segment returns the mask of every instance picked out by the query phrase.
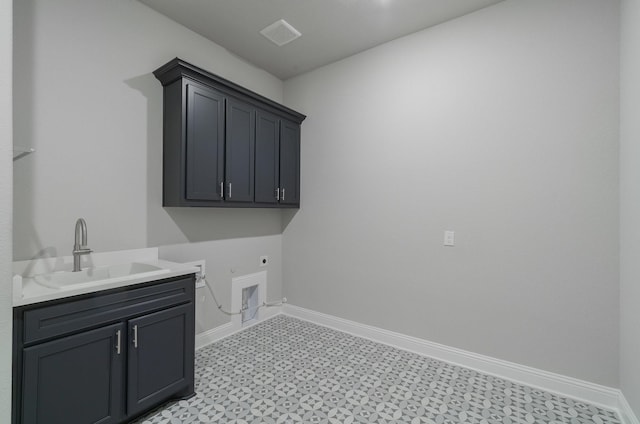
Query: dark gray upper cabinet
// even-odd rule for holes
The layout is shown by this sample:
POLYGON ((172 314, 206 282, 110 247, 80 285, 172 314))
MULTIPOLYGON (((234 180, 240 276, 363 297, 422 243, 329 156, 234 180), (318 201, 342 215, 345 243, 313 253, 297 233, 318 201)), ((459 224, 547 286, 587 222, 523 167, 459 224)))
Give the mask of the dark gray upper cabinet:
MULTIPOLYGON (((186 113, 187 130, 185 136, 186 161, 185 168, 186 199, 192 201, 218 201, 222 199, 219 185, 224 179, 224 96, 214 90, 191 83, 186 83, 187 104, 186 113)), ((171 161, 170 157, 165 161, 171 161)))
POLYGON ((256 202, 276 204, 283 206, 300 206, 300 125, 264 111, 259 110, 257 114, 256 135, 256 202))
POLYGON ((300 126, 290 121, 282 120, 281 125, 280 152, 280 203, 288 205, 297 205, 300 201, 300 126))
POLYGON ((255 171, 256 175, 255 196, 256 202, 263 203, 277 204, 279 200, 279 177, 280 119, 275 115, 258 109, 256 120, 256 158, 255 171))
POLYGON ((164 87, 163 189, 163 206, 257 207, 300 207, 300 126, 306 116, 224 79, 176 58, 153 72, 164 87))
POLYGON ((226 183, 225 200, 236 202, 254 202, 254 196, 255 116, 255 108, 251 105, 229 97, 227 101, 226 114, 226 166, 225 177, 226 183))

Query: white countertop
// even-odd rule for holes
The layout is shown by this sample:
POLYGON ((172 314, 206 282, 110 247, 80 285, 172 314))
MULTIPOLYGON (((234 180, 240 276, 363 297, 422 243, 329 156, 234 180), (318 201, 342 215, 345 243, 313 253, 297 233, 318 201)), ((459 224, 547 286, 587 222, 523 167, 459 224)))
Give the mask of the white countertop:
POLYGON ((143 275, 132 275, 125 278, 110 279, 84 284, 80 284, 59 289, 47 287, 37 283, 29 277, 44 273, 43 269, 49 272, 67 271, 71 269, 68 265, 73 258, 69 257, 38 259, 27 261, 14 262, 14 286, 13 307, 21 306, 105 290, 135 285, 157 280, 193 274, 199 270, 193 266, 157 259, 157 249, 151 248, 132 251, 112 252, 93 254, 89 265, 96 266, 112 265, 121 263, 136 262, 148 264, 161 268, 161 270, 143 275))

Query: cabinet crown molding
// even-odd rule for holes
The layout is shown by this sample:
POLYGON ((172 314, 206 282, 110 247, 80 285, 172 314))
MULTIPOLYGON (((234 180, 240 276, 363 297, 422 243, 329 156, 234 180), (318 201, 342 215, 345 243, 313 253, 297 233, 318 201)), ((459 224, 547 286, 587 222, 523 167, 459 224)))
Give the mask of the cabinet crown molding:
POLYGON ((213 87, 228 94, 249 102, 254 103, 263 107, 268 106, 273 112, 298 124, 301 124, 307 116, 257 93, 239 85, 220 76, 205 70, 176 57, 153 72, 154 76, 165 86, 182 78, 188 78, 209 86, 213 87))

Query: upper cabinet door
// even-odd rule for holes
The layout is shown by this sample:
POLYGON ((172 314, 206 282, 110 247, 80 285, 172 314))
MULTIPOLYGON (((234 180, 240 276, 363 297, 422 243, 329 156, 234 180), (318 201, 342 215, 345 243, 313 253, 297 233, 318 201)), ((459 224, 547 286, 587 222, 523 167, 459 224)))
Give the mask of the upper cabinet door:
POLYGON ((255 124, 255 108, 250 104, 228 97, 226 108, 226 168, 225 177, 226 185, 224 195, 226 201, 237 202, 254 202, 254 196, 255 124))
POLYGON ((186 199, 196 201, 218 201, 222 199, 220 185, 223 181, 224 173, 224 96, 215 90, 191 84, 187 84, 187 105, 186 116, 187 126, 185 147, 186 151, 185 178, 186 199))
POLYGON ((255 199, 256 203, 277 203, 279 199, 279 129, 279 117, 264 111, 258 110, 256 116, 256 152, 255 175, 255 199))
POLYGON ((292 122, 285 120, 281 120, 280 153, 280 203, 290 205, 299 205, 300 201, 300 126, 292 122))

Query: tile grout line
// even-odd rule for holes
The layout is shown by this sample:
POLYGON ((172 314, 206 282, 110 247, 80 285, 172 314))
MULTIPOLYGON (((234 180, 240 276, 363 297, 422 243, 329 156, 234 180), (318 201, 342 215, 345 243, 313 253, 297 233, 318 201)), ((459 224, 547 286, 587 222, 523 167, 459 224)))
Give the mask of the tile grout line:
POLYGON ((628 424, 640 424, 620 390, 573 378, 466 351, 459 349, 352 321, 288 304, 283 307, 283 314, 316 324, 325 326, 360 337, 449 363, 492 375, 562 396, 585 402, 615 411, 628 424))
MULTIPOLYGON (((527 423, 523 418, 545 422, 567 421, 579 416, 588 421, 596 420, 612 424, 619 422, 612 412, 546 391, 541 390, 460 364, 456 364, 384 341, 380 341, 317 321, 291 316, 286 307, 284 312, 233 334, 228 334, 218 342, 199 348, 197 355, 197 375, 198 398, 192 402, 180 401, 148 418, 144 423, 192 422, 189 415, 203 405, 208 405, 199 410, 198 422, 210 422, 207 417, 230 418, 234 411, 243 416, 252 416, 255 405, 257 411, 265 407, 265 403, 284 402, 287 406, 270 412, 271 416, 294 421, 298 418, 311 417, 308 403, 310 394, 300 397, 302 391, 325 384, 327 380, 319 377, 333 375, 335 383, 343 379, 342 387, 338 384, 334 398, 344 403, 345 389, 351 387, 366 390, 377 408, 410 417, 412 413, 419 413, 414 420, 437 416, 465 418, 465 422, 479 423, 482 418, 479 413, 511 418, 513 422, 527 423), (289 400, 277 397, 265 400, 260 397, 262 392, 269 393, 267 380, 275 387, 274 378, 298 394, 289 400), (386 391, 365 385, 368 380, 376 381, 392 393, 409 393, 409 409, 400 410, 396 398, 384 398, 386 391), (241 407, 237 403, 239 393, 244 393, 245 405, 241 407), (457 381, 468 386, 465 394, 459 386, 450 386, 457 381), (311 383, 304 381, 305 376, 318 374, 311 383), (493 397, 480 402, 487 393, 494 393, 493 397), (470 403, 465 409, 460 406, 459 401, 470 403), (422 397, 430 391, 436 397, 422 397), (294 368, 281 370, 283 364, 294 368), (487 392, 483 385, 495 388, 487 392), (433 408, 439 404, 442 411, 433 408), (173 417, 171 422, 164 418, 173 417), (188 421, 174 421, 183 418, 188 421)), ((323 411, 312 412, 314 419, 324 414, 356 414, 358 409, 346 410, 333 403, 330 396, 316 401, 323 411)))

